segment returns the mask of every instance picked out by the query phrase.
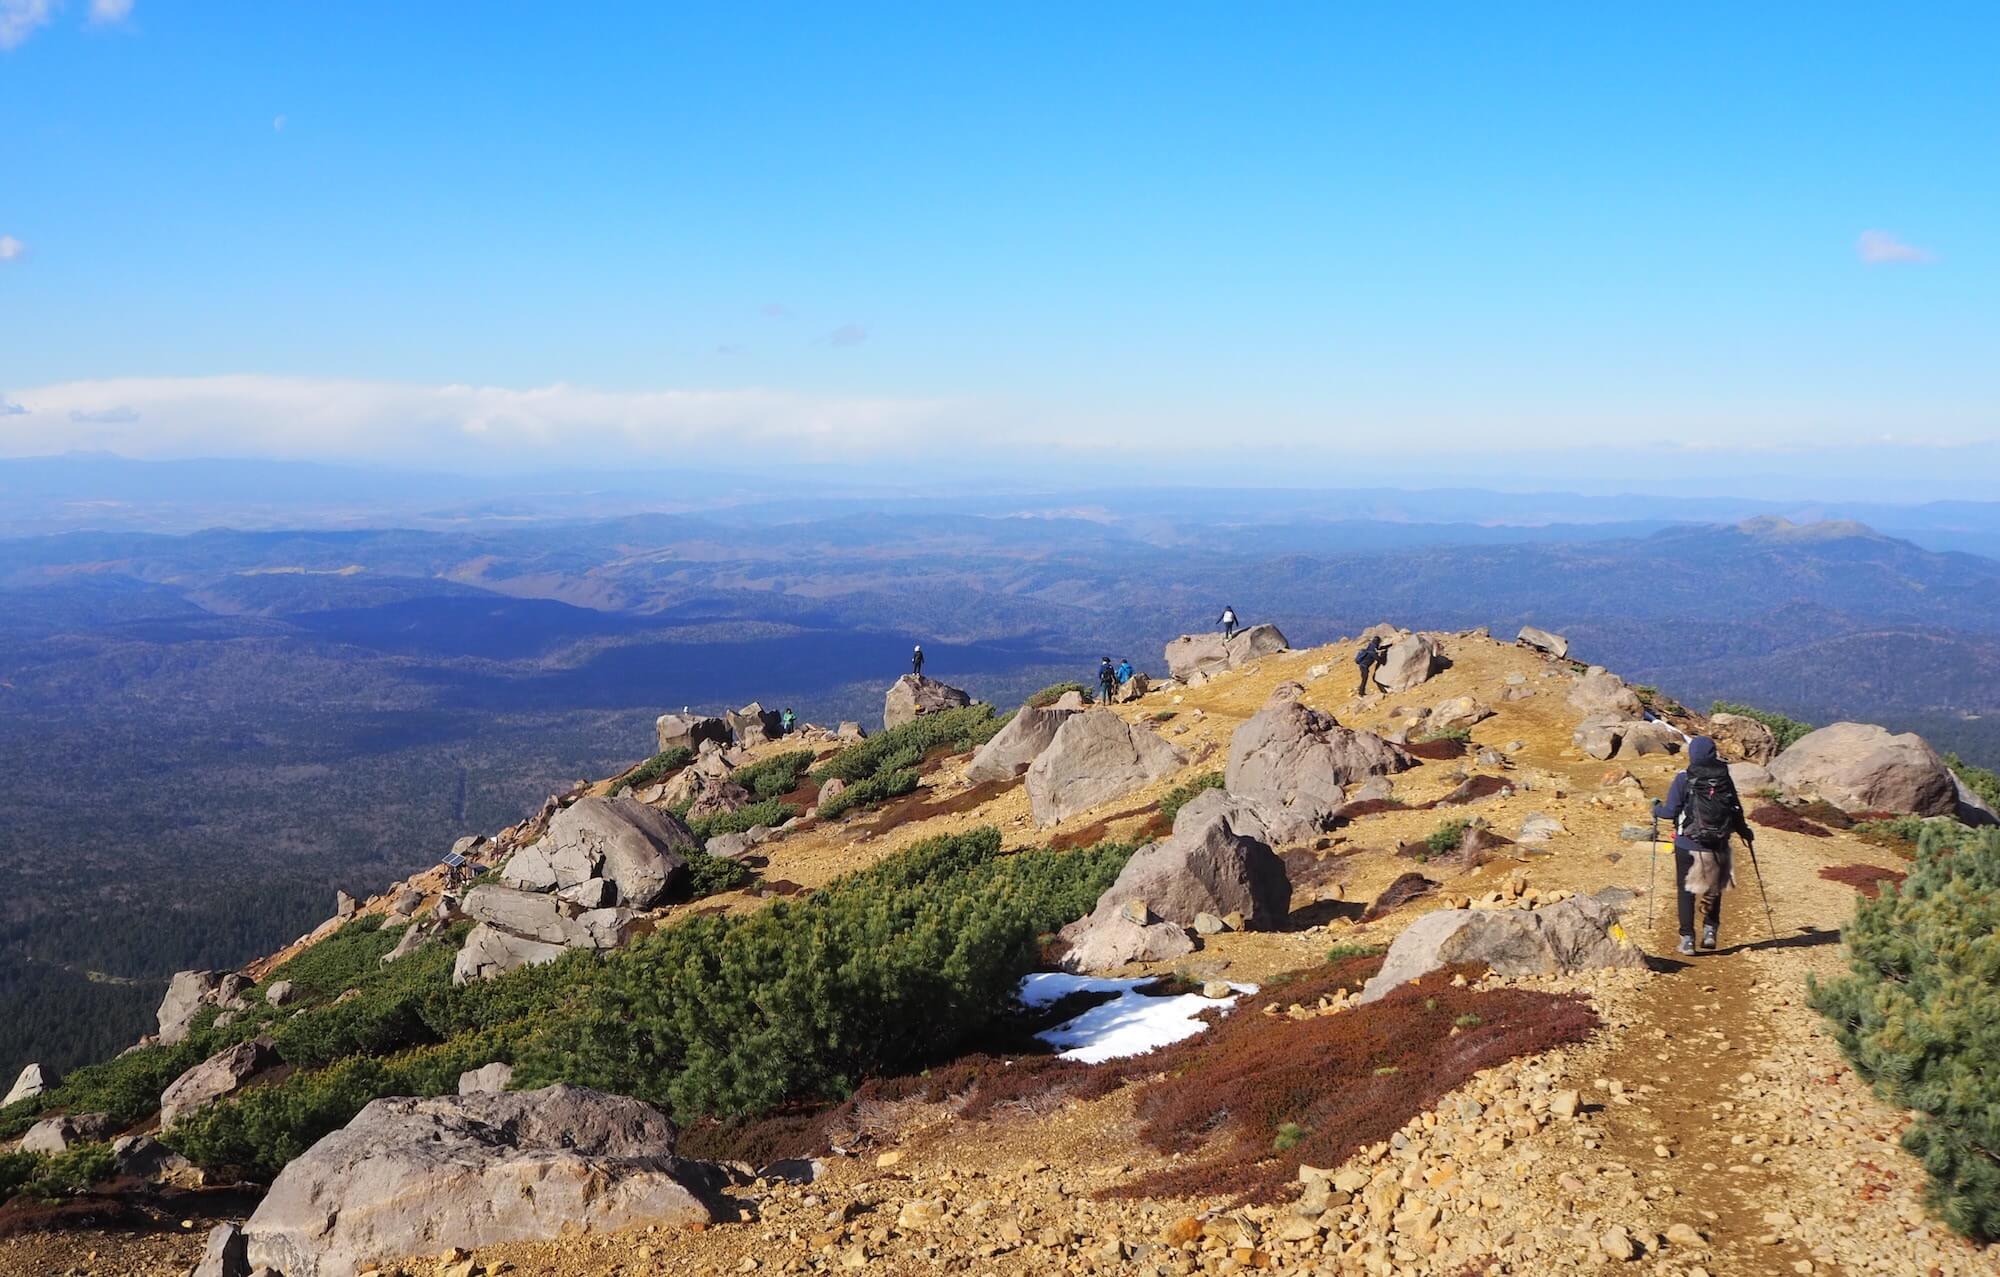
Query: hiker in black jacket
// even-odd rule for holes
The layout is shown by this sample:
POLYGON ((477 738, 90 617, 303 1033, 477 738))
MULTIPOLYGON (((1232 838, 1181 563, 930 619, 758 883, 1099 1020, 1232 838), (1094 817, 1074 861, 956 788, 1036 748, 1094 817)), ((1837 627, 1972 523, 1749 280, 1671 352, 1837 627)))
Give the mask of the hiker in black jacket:
POLYGON ((1100 703, 1106 705, 1113 704, 1119 681, 1110 657, 1104 656, 1099 669, 1098 676, 1101 692, 1100 703))
POLYGON ((1360 672, 1360 680, 1356 695, 1360 697, 1369 695, 1369 684, 1375 668, 1386 662, 1387 653, 1380 636, 1376 635, 1370 637, 1367 643, 1356 653, 1355 660, 1360 672))
POLYGON ((1716 949, 1723 887, 1734 883, 1729 840, 1732 834, 1740 836, 1747 846, 1755 841, 1727 766, 1719 758, 1715 741, 1703 735, 1688 740, 1688 767, 1675 776, 1665 801, 1654 805, 1653 818, 1673 821, 1680 953, 1691 957, 1695 952, 1695 919, 1698 898, 1705 920, 1701 935, 1701 948, 1716 949))
POLYGON ((918 676, 922 675, 924 660, 924 654, 920 644, 913 647, 912 662, 912 673, 918 676))

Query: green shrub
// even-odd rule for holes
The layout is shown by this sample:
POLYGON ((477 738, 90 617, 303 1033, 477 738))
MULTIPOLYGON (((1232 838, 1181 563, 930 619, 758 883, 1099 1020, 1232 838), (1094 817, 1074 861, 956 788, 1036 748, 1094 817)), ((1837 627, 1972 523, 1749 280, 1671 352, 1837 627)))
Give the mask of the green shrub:
POLYGON ((1335 963, 1351 958, 1380 956, 1387 951, 1383 945, 1350 943, 1344 943, 1331 946, 1326 955, 1326 962, 1335 963))
MULTIPOLYGON (((457 943, 470 928, 462 925, 447 933, 450 939, 426 945, 386 966, 377 965, 346 986, 355 992, 344 1001, 332 1000, 281 1020, 271 1034, 280 1058, 298 1066, 321 1066, 355 1055, 381 1055, 436 1040, 437 1034, 426 1015, 426 1004, 442 989, 449 989, 457 943)), ((321 944, 329 944, 340 938, 337 934, 321 944)))
POLYGON ((775 799, 796 790, 813 763, 814 753, 810 749, 782 753, 736 770, 731 776, 732 781, 749 791, 759 800, 775 799))
POLYGON ((0 1153, 0 1203, 22 1193, 49 1202, 82 1194, 111 1177, 115 1169, 113 1156, 108 1143, 79 1144, 57 1155, 16 1151, 0 1153))
POLYGON ((2000 1105, 1993 1104, 1992 1081, 2000 1067, 2000 937, 2000 830, 1961 831, 1939 824, 1923 831, 1912 871, 1900 888, 1886 885, 1875 900, 1860 899, 1854 919, 1843 931, 1851 972, 1825 984, 1809 980, 1810 1004, 1830 1022, 1834 1037, 1860 1074, 1887 1100, 1921 1115, 1904 1137, 1904 1146, 1921 1159, 1930 1178, 1926 1201, 1951 1228, 1979 1242, 2000 1240, 2000 1105))
POLYGON ((1457 850, 1462 842, 1466 831, 1473 822, 1465 817, 1446 821, 1424 839, 1424 844, 1432 854, 1447 854, 1457 850))
POLYGON ((996 733, 1007 720, 995 717, 991 706, 977 704, 933 714, 928 714, 843 749, 811 773, 814 779, 822 783, 835 778, 851 783, 886 772, 914 766, 930 751, 944 744, 957 753, 977 748, 996 733))
POLYGON ((720 835, 744 832, 759 825, 775 828, 784 824, 798 814, 797 809, 774 798, 749 804, 737 810, 689 821, 689 827, 697 839, 705 843, 710 838, 720 835))
POLYGON ((1158 807, 1160 816, 1171 825, 1181 808, 1205 791, 1224 788, 1225 777, 1223 772, 1209 772, 1198 776, 1176 787, 1163 796, 1158 807))
POLYGON ((209 1034, 196 1033, 175 1046, 147 1046, 111 1060, 73 1070, 59 1085, 40 1097, 19 1101, 0 1112, 0 1138, 14 1138, 24 1133, 44 1112, 104 1112, 119 1126, 135 1123, 158 1109, 160 1093, 180 1075, 226 1044, 209 1034))
POLYGON ((1068 693, 1075 692, 1088 701, 1090 692, 1080 682, 1063 682, 1048 686, 1034 693, 1023 703, 1029 708, 1046 708, 1068 693))
POLYGON ((1082 853, 1033 852, 1003 857, 996 829, 927 841, 799 901, 782 901, 751 914, 697 917, 641 939, 607 963, 589 1001, 554 1019, 518 1065, 521 1086, 564 1080, 663 1103, 678 1117, 751 1115, 790 1099, 840 1097, 869 1074, 902 1072, 948 1056, 1007 1010, 1015 984, 1039 963, 1037 937, 1086 912, 1129 856, 1129 848, 1109 847, 1082 853))
POLYGON ((1420 743, 1448 740, 1466 744, 1472 740, 1470 729, 1460 726, 1451 726, 1424 732, 1415 739, 1420 743))
POLYGON ((657 754, 641 763, 624 777, 623 783, 636 790, 660 780, 687 765, 694 757, 693 751, 685 746, 678 746, 657 754))
POLYGON ((689 857, 687 867, 688 899, 700 899, 744 886, 754 877, 746 866, 732 859, 703 853, 689 857))
POLYGON ((290 981, 299 999, 333 998, 381 970, 380 958, 388 953, 402 937, 402 926, 384 928, 381 915, 364 915, 351 920, 329 936, 278 965, 259 983, 258 992, 251 995, 253 1006, 260 1000, 262 990, 279 981, 290 981))
POLYGON ((820 816, 827 819, 835 818, 857 807, 870 807, 914 791, 918 787, 920 776, 912 767, 880 774, 848 785, 839 794, 821 801, 818 808, 820 816))
POLYGON ((1776 746, 1781 751, 1815 729, 1812 725, 1777 713, 1762 710, 1743 704, 1717 700, 1711 706, 1711 714, 1728 713, 1756 720, 1772 730, 1776 739, 1776 746))

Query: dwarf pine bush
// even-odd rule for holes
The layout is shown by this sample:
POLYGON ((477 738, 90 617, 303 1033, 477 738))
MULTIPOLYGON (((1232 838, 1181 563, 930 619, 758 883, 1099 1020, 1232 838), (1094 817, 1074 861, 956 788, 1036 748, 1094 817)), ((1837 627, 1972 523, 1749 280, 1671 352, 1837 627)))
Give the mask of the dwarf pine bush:
POLYGON ((1930 1178, 1926 1201, 1952 1229, 1981 1242, 2000 1239, 2000 1103, 1995 1103, 1993 1082, 2000 1068, 2000 897, 2000 830, 1967 831, 1940 825, 1923 832, 1907 881, 1859 904, 1853 922, 1844 931, 1851 973, 1830 982, 1809 984, 1811 1005, 1830 1021, 1835 1038, 1857 1070, 1885 1099, 1921 1114, 1904 1138, 1905 1147, 1921 1159, 1930 1178))
POLYGON ((1169 824, 1173 822, 1181 808, 1207 790, 1224 788, 1225 780, 1224 773, 1217 771, 1202 774, 1170 790, 1161 799, 1158 808, 1160 817, 1169 824))

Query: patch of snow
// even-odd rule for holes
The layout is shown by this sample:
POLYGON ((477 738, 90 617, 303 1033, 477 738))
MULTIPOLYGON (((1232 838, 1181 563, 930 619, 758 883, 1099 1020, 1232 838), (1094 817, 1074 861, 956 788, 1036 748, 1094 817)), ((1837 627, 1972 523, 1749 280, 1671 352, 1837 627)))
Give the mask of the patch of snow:
POLYGON ((1200 1013, 1213 1009, 1226 1013, 1236 1005, 1241 995, 1257 993, 1256 985, 1231 983, 1232 996, 1215 1000, 1195 993, 1156 998, 1136 992, 1157 980, 1100 978, 1047 971, 1026 976, 1019 992, 1020 1000, 1029 1007, 1045 1006, 1078 992, 1114 993, 1118 996, 1036 1036, 1058 1049, 1060 1058, 1091 1064, 1139 1055, 1195 1036, 1207 1026, 1200 1013))

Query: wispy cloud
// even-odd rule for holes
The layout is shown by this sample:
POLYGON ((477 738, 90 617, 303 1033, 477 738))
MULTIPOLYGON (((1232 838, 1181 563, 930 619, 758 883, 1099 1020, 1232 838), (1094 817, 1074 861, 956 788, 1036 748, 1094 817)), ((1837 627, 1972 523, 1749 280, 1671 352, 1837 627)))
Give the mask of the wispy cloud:
POLYGON ((89 19, 91 23, 101 25, 123 22, 129 17, 133 8, 133 0, 91 0, 89 11, 89 19))
POLYGON ((288 123, 287 116, 281 113, 273 117, 272 124, 273 131, 278 132, 284 131, 288 123))
POLYGON ((0 49, 16 48, 52 18, 54 6, 52 0, 0 0, 0 49))
POLYGON ((828 333, 826 339, 827 343, 836 347, 850 347, 860 345, 868 339, 868 331, 862 326, 855 323, 848 323, 840 326, 828 333))
POLYGON ((26 245, 16 237, 9 235, 0 235, 0 262, 9 261, 22 257, 26 250, 26 245))
POLYGON ((786 305, 776 302, 769 302, 760 307, 760 312, 764 317, 772 319, 790 319, 793 313, 786 305))
POLYGON ((26 455, 73 449, 105 449, 136 456, 257 456, 431 463, 505 458, 544 459, 610 448, 636 456, 715 459, 757 446, 782 448, 795 455, 858 459, 935 436, 941 422, 962 420, 969 407, 956 401, 804 394, 764 389, 615 391, 565 384, 526 388, 467 385, 436 385, 243 375, 187 378, 134 378, 58 383, 13 391, 33 412, 0 418, 0 455, 26 455))
POLYGON ((1931 252, 1908 243, 1893 233, 1878 229, 1869 229, 1861 232, 1856 241, 1856 250, 1860 261, 1872 265, 1926 263, 1936 260, 1931 252))
POLYGON ((0 398, 0 417, 27 415, 28 410, 20 404, 0 398))

